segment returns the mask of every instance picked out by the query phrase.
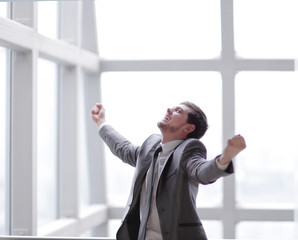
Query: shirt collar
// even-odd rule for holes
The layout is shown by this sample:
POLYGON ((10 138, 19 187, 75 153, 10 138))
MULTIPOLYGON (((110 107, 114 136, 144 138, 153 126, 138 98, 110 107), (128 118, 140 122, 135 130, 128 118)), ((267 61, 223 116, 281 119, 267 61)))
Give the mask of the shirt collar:
POLYGON ((165 154, 169 152, 175 148, 182 142, 184 141, 182 140, 175 140, 168 142, 164 144, 161 144, 162 149, 162 153, 165 154))

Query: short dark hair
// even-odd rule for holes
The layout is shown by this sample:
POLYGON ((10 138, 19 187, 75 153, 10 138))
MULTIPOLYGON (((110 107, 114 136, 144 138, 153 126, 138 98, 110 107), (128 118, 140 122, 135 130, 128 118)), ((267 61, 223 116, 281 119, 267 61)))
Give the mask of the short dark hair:
POLYGON ((188 114, 188 118, 187 123, 193 124, 195 125, 195 129, 192 132, 187 135, 187 138, 195 138, 200 139, 204 135, 208 128, 208 124, 206 115, 205 114, 200 107, 199 107, 193 103, 188 101, 186 101, 181 103, 181 104, 187 106, 193 110, 193 112, 189 112, 188 114))

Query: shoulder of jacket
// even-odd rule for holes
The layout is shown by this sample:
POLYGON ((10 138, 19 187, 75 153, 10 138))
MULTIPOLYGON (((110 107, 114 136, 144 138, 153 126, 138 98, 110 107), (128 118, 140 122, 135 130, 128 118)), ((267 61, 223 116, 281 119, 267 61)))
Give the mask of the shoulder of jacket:
POLYGON ((197 146, 205 148, 204 144, 198 139, 192 138, 187 138, 189 139, 185 139, 178 147, 180 148, 184 148, 188 146, 192 146, 199 147, 197 146))
POLYGON ((154 147, 156 147, 161 141, 161 135, 157 134, 153 134, 149 136, 143 143, 141 147, 141 151, 143 151, 147 152, 154 147))
POLYGON ((176 148, 175 153, 176 156, 180 155, 180 157, 184 154, 188 154, 194 151, 196 152, 200 152, 200 155, 202 155, 202 157, 206 158, 207 152, 207 150, 204 144, 198 139, 192 138, 190 138, 185 140, 176 148))
POLYGON ((161 142, 161 135, 159 134, 153 134, 149 136, 146 140, 156 141, 161 142))

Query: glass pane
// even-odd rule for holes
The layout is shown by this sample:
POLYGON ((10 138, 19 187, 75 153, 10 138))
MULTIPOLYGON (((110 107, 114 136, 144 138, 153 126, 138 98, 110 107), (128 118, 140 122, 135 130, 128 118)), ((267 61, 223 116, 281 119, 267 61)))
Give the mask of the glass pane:
POLYGON ((223 227, 221 222, 219 221, 203 220, 202 223, 204 227, 206 234, 209 240, 210 239, 222 239, 223 233, 223 227))
POLYGON ((38 32, 51 38, 57 38, 57 1, 38 1, 38 32))
MULTIPOLYGON (((89 230, 85 232, 84 233, 79 235, 80 238, 87 238, 85 239, 92 238, 93 237, 93 233, 92 229, 90 230, 89 230)), ((101 237, 103 237, 102 235, 101 237)))
POLYGON ((7 3, 3 2, 0 2, 0 17, 6 18, 7 16, 7 3))
POLYGON ((236 231, 236 235, 237 239, 251 239, 251 240, 255 239, 257 240, 262 239, 279 240, 283 239, 284 240, 292 240, 296 238, 294 237, 295 231, 295 227, 294 222, 242 222, 237 225, 236 231))
POLYGON ((78 143, 79 163, 79 167, 80 175, 79 179, 80 183, 80 203, 82 208, 89 206, 90 202, 90 181, 89 177, 90 175, 89 170, 87 145, 87 132, 86 125, 87 127, 86 118, 86 110, 84 104, 85 100, 84 91, 84 83, 83 85, 84 78, 80 77, 79 85, 78 90, 79 90, 78 95, 78 127, 79 125, 78 132, 78 143))
POLYGON ((220 11, 220 0, 211 0, 207 1, 201 0, 167 0, 161 1, 157 0, 147 1, 130 0, 126 1, 118 0, 102 0, 96 2, 97 22, 99 38, 100 55, 107 58, 126 59, 145 59, 205 58, 212 58, 219 55, 221 50, 220 11))
MULTIPOLYGON (((135 144, 141 145, 146 138, 153 133, 160 133, 156 125, 165 113, 167 108, 178 104, 183 101, 187 100, 192 101, 200 106, 207 115, 210 127, 206 134, 202 140, 208 150, 208 159, 214 158, 217 154, 221 153, 222 147, 222 125, 221 102, 221 78, 219 74, 214 72, 127 72, 123 73, 106 73, 102 74, 102 97, 106 110, 106 115, 107 121, 113 125, 117 130, 135 144)), ((111 154, 109 150, 106 150, 108 191, 108 198, 109 204, 122 206, 126 203, 129 192, 134 169, 118 160, 111 154)), ((222 195, 220 182, 213 185, 202 187, 198 200, 199 206, 205 206, 216 205, 221 201, 222 195)))
POLYGON ((294 184, 295 180, 295 162, 298 158, 297 148, 298 144, 297 134, 298 136, 298 114, 297 107, 298 97, 297 93, 298 85, 298 78, 297 73, 271 72, 244 72, 236 75, 236 132, 245 136, 247 143, 247 149, 240 154, 236 167, 236 187, 237 201, 241 206, 260 207, 271 207, 276 205, 286 207, 293 207, 294 201, 295 188, 294 184))
POLYGON ((297 12, 298 6, 298 0, 261 0, 243 0, 241 1, 234 1, 234 17, 235 39, 235 47, 238 55, 242 57, 261 58, 297 58, 298 54, 298 32, 296 29, 298 18, 297 12))
POLYGON ((58 150, 57 146, 58 138, 58 126, 57 122, 58 116, 58 108, 57 101, 58 97, 57 74, 56 64, 47 60, 39 59, 38 62, 38 73, 37 118, 37 177, 38 187, 37 191, 38 203, 38 227, 55 219, 57 214, 57 160, 58 150))
POLYGON ((118 230, 121 225, 122 220, 118 219, 111 219, 113 220, 108 220, 108 236, 106 237, 115 238, 116 238, 116 234, 118 230))
POLYGON ((6 186, 6 173, 7 147, 7 128, 8 130, 7 123, 7 113, 6 109, 7 105, 7 78, 6 69, 7 65, 6 60, 6 49, 1 47, 0 48, 0 235, 5 233, 5 216, 6 212, 5 199, 7 195, 6 186))

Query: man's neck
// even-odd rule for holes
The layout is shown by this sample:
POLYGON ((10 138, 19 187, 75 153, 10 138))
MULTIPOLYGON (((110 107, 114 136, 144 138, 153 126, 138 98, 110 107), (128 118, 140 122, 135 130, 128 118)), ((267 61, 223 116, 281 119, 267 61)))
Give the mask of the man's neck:
POLYGON ((161 143, 163 144, 176 140, 185 140, 185 138, 171 135, 172 136, 169 136, 162 134, 162 139, 161 143))

